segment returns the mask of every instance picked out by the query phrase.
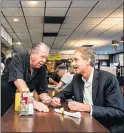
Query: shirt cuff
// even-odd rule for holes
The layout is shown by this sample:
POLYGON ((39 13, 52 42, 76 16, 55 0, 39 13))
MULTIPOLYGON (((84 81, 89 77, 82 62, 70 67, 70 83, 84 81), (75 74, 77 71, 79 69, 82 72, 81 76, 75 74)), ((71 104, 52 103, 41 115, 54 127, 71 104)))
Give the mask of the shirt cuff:
POLYGON ((90 114, 91 116, 93 112, 92 105, 90 105, 90 109, 91 109, 90 114))

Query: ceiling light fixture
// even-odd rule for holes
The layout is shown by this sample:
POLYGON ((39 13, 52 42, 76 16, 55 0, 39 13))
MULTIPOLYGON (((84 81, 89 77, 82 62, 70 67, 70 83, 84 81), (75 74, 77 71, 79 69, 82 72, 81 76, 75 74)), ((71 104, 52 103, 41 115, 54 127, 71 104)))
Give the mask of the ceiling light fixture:
POLYGON ((117 40, 112 40, 112 44, 116 51, 117 51, 117 46, 118 48, 119 44, 117 40))
POLYGON ((124 37, 121 37, 121 41, 119 42, 124 42, 124 37))
POLYGON ((37 4, 37 1, 30 1, 30 4, 34 5, 37 4))
POLYGON ((17 42, 16 44, 21 45, 21 42, 17 42))
POLYGON ((20 20, 17 18, 13 18, 14 23, 15 22, 18 22, 20 20))

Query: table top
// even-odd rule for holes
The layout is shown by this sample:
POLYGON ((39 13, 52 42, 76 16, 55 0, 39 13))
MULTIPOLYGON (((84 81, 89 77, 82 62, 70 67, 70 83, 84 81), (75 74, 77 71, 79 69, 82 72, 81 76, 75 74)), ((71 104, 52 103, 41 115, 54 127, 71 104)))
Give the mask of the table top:
MULTIPOLYGON (((36 111, 35 112, 34 116, 30 117, 32 116, 19 117, 18 112, 15 112, 14 109, 14 105, 12 105, 9 109, 3 116, 1 119, 1 132, 110 132, 104 127, 96 120, 91 116, 88 113, 84 112, 81 113, 82 117, 80 119, 67 116, 59 114, 54 112, 54 108, 51 107, 49 113, 45 113, 36 111)), ((69 111, 67 105, 66 101, 64 104, 62 104, 65 109, 65 110, 69 111)))

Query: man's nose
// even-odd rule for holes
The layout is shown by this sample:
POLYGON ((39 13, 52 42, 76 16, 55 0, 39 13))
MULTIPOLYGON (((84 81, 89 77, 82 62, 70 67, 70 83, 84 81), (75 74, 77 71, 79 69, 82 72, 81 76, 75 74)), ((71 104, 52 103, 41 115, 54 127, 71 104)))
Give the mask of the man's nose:
POLYGON ((71 64, 71 66, 74 66, 75 62, 74 64, 74 60, 71 64))
POLYGON ((46 62, 46 58, 43 58, 42 62, 43 60, 44 64, 46 62))

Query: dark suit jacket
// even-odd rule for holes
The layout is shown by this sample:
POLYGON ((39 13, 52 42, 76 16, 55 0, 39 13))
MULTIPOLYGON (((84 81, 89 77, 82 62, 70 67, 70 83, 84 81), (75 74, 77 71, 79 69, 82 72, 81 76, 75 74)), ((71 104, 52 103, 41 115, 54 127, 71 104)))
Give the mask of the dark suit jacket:
MULTIPOLYGON (((93 103, 92 107, 93 111, 92 116, 95 118, 106 127, 109 128, 115 125, 117 125, 123 123, 124 115, 124 106, 122 97, 118 81, 114 75, 108 72, 100 70, 96 70, 96 68, 94 71, 92 87, 92 97, 93 103)), ((71 83, 62 91, 59 93, 55 95, 63 100, 67 98, 71 98, 73 95, 76 101, 83 103, 83 97, 84 83, 80 74, 76 74, 73 79, 71 83)))

